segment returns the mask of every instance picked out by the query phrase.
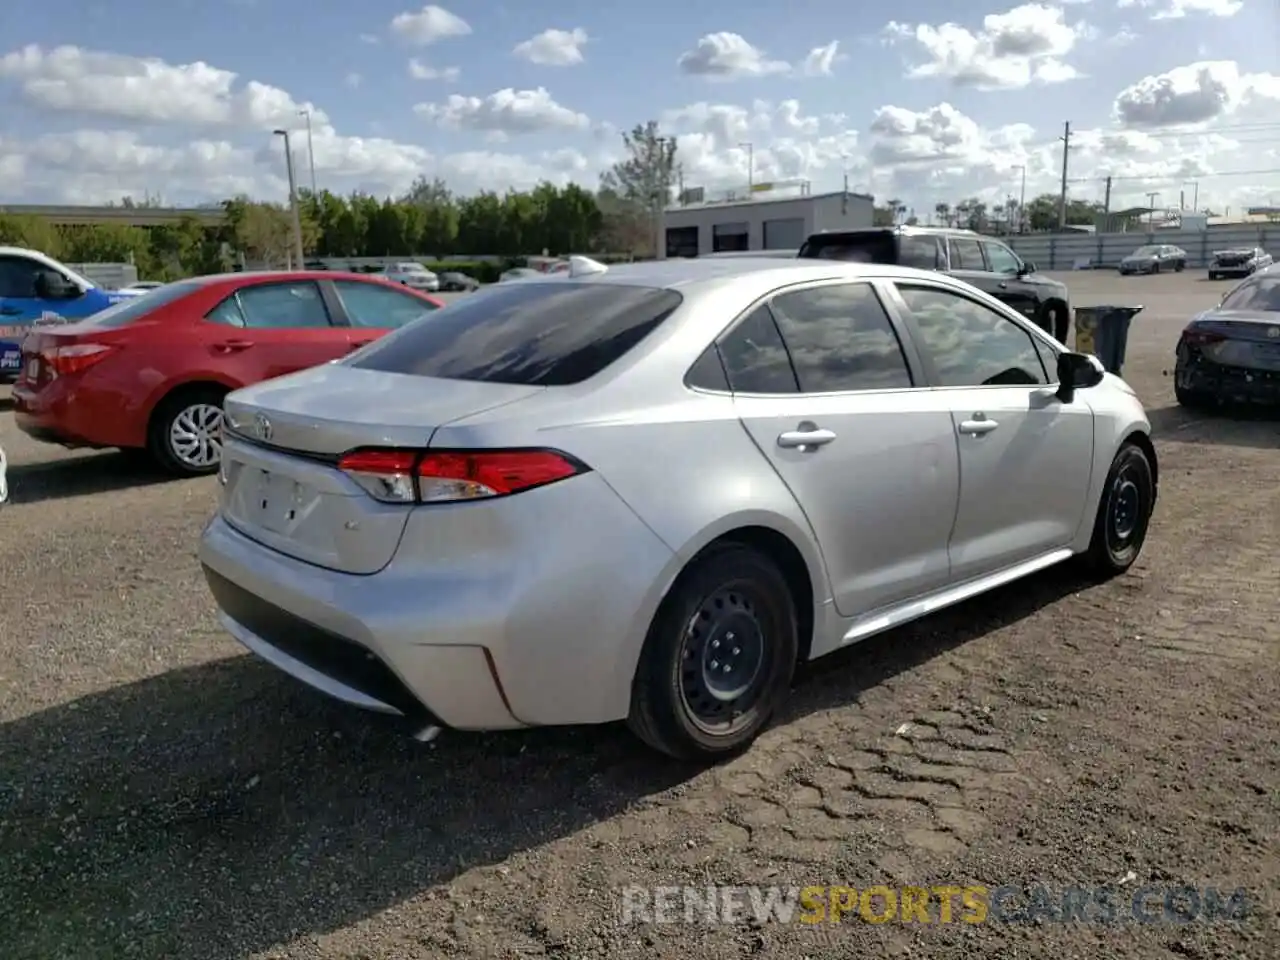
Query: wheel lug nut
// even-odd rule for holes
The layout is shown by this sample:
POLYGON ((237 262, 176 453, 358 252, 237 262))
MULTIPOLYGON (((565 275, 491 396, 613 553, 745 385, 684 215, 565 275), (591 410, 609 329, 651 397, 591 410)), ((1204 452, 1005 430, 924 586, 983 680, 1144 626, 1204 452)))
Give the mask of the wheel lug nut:
POLYGON ((735 639, 735 634, 732 632, 726 632, 726 639, 731 642, 735 639))
POLYGON ((720 644, 718 640, 712 640, 711 645, 712 648, 715 649, 719 648, 720 644))
POLYGON ((710 665, 713 670, 719 668, 719 661, 713 660, 710 665))
POLYGON ((734 647, 732 651, 735 656, 740 654, 740 648, 736 647, 734 647))
POLYGON ((731 666, 727 664, 723 667, 723 672, 726 673, 731 672, 731 666))

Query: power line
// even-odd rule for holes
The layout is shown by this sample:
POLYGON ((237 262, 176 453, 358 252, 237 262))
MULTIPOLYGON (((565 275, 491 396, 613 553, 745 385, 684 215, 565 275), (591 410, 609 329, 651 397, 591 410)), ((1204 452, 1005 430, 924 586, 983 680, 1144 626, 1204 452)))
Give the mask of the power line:
POLYGON ((1068 182, 1073 183, 1089 183, 1104 182, 1110 180, 1116 182, 1130 182, 1134 181, 1149 182, 1168 182, 1212 179, 1224 177, 1273 175, 1280 174, 1280 168, 1246 170, 1184 175, 1180 174, 1149 176, 1138 175, 1122 176, 1102 176, 1075 178, 1068 182))

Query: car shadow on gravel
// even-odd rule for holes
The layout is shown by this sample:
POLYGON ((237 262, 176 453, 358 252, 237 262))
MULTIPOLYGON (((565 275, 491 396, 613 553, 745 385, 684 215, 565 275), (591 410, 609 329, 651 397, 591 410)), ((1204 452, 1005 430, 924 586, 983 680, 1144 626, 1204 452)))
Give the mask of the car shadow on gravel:
POLYGON ((1280 410, 1246 407, 1222 408, 1206 411, 1192 410, 1177 404, 1171 406, 1147 410, 1147 416, 1152 425, 1152 435, 1157 440, 1266 449, 1280 449, 1280 410))
POLYGON ((9 464, 8 481, 12 503, 29 504, 127 489, 172 481, 173 477, 168 476, 140 456, 118 452, 90 454, 52 461, 29 464, 9 464))
MULTIPOLYGON (((485 735, 447 733, 432 745, 419 745, 376 717, 332 703, 249 655, 186 668, 82 698, 0 726, 0 886, 0 899, 12 919, 6 960, 67 954, 134 957, 239 958, 309 935, 342 929, 479 866, 498 864, 515 853, 583 831, 697 775, 701 768, 665 761, 643 747, 620 725, 485 735)), ((862 693, 957 645, 1024 617, 1083 586, 1071 571, 1053 570, 834 655, 803 671, 784 721, 857 701, 862 693)))

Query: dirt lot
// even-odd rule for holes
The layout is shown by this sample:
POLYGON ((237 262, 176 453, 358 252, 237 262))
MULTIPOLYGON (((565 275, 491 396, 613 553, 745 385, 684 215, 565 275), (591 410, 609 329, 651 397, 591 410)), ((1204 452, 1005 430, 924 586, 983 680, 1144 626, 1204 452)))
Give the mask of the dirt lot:
POLYGON ((446 737, 425 748, 306 690, 246 655, 218 629, 192 550, 213 503, 215 481, 157 482, 114 454, 80 455, 26 441, 0 407, 0 440, 11 456, 15 503, 0 518, 0 940, 5 958, 416 958, 451 956, 1085 958, 1280 957, 1280 630, 1277 626, 1280 425, 1197 419, 1175 408, 1167 369, 1179 326, 1224 289, 1192 275, 1127 279, 1082 273, 1067 276, 1077 303, 1140 302, 1125 373, 1147 402, 1162 463, 1161 495, 1146 552, 1129 576, 1091 588, 1053 571, 822 662, 801 680, 789 714, 739 761, 705 772, 659 762, 615 728, 446 737), (1247 889, 1253 908, 1244 923, 900 925, 631 925, 620 922, 618 890, 626 884, 953 884, 1087 886, 1119 883, 1122 894, 1144 884, 1247 889))

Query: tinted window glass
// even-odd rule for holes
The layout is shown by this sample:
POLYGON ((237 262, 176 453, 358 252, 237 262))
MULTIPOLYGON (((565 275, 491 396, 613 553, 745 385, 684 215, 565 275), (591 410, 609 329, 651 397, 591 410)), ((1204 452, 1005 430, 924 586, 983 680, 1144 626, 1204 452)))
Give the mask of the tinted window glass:
POLYGON ((433 304, 410 294, 374 283, 363 283, 355 281, 335 281, 334 284, 353 327, 388 329, 398 328, 437 309, 433 304))
POLYGON ((26 299, 36 298, 35 279, 40 265, 26 258, 20 257, 0 257, 0 297, 26 299))
POLYGON ((707 348, 690 369, 686 377, 686 384, 690 386, 704 389, 726 391, 730 389, 726 374, 717 347, 713 344, 707 348))
POLYGON ((244 315, 240 308, 237 298, 233 295, 222 301, 206 314, 205 319, 211 322, 234 327, 245 327, 246 323, 244 315))
POLYGON ((767 308, 759 307, 731 331, 720 343, 720 352, 731 389, 736 392, 774 394, 794 393, 798 391, 796 377, 785 345, 772 316, 767 308))
POLYGON ((888 317, 875 292, 867 283, 823 287, 782 294, 774 298, 770 305, 792 359, 801 390, 806 393, 904 388, 912 386, 910 374, 898 340, 888 317))
POLYGON ((919 328, 924 351, 931 357, 938 373, 940 386, 1032 385, 1048 383, 1031 335, 1011 321, 983 305, 949 291, 899 284, 899 289, 919 328))
POLYGON ((951 268, 968 270, 983 271, 987 269, 978 242, 971 239, 951 239, 951 268))
POLYGON ((988 261, 989 267, 992 272, 1007 274, 1017 274, 1020 268, 1020 263, 1017 257, 1009 250, 1001 244, 988 242, 982 244, 988 261))
POLYGON ((1261 275, 1240 285, 1226 295, 1219 309, 1275 312, 1280 311, 1280 276, 1261 275))
POLYGON ((187 281, 179 281, 151 290, 143 296, 125 299, 87 318, 84 322, 100 328, 117 328, 125 326, 161 307, 179 300, 196 292, 201 288, 200 284, 187 281))
POLYGON ((940 268, 939 250, 937 238, 932 236, 902 236, 900 240, 899 259, 899 265, 915 268, 931 270, 940 268))
POLYGON ((304 328, 323 328, 331 325, 318 285, 312 282, 292 283, 274 283, 243 287, 238 292, 239 305, 247 327, 258 329, 304 328))
POLYGON ((576 384, 596 374, 628 352, 681 305, 682 296, 673 290, 618 284, 558 280, 543 282, 533 281, 499 285, 427 315, 386 336, 352 362, 354 367, 431 377, 548 386, 576 384))

